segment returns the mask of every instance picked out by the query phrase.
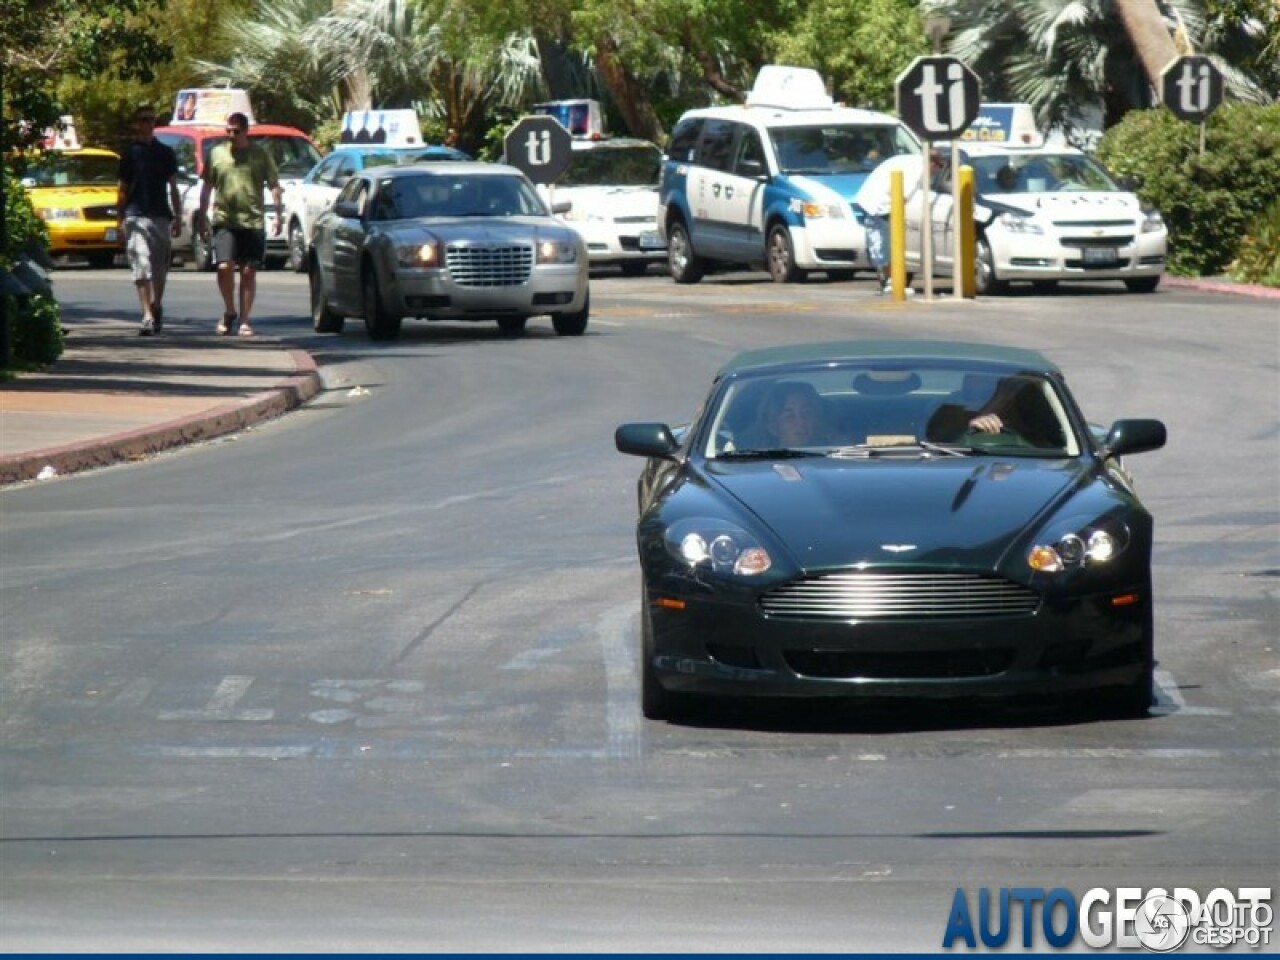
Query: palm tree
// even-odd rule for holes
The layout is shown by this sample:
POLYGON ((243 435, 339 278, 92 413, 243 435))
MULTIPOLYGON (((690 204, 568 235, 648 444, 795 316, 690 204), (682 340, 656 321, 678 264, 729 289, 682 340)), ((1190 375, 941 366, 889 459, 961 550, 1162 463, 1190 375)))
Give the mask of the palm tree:
MULTIPOLYGON (((1154 88, 1161 70, 1179 52, 1172 39, 1172 30, 1179 29, 1187 46, 1212 57, 1218 50, 1258 49, 1258 40, 1248 38, 1244 22, 1219 19, 1210 23, 1202 0, 1166 0, 1162 10, 1153 10, 1156 0, 933 0, 922 5, 922 13, 947 15, 953 26, 947 40, 948 52, 967 62, 982 77, 984 99, 1031 102, 1042 129, 1076 127, 1085 108, 1101 110, 1104 126, 1112 126, 1130 109, 1148 107, 1157 102, 1154 88)), ((1248 70, 1248 60, 1235 51, 1231 62, 1214 57, 1225 76, 1229 96, 1262 103, 1269 99, 1248 70)))

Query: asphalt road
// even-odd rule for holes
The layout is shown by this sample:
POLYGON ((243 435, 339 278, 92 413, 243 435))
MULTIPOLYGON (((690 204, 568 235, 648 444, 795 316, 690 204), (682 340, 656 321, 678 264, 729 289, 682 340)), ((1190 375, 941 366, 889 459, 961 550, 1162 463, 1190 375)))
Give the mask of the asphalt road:
MULTIPOLYGON (((1115 888, 1280 886, 1280 616, 1275 599, 1280 568, 1280 331, 1274 303, 1169 290, 1137 297, 1117 285, 965 303, 888 303, 863 282, 774 286, 762 275, 731 275, 680 288, 663 276, 593 279, 593 320, 585 338, 557 338, 543 320, 512 341, 486 326, 408 324, 399 343, 370 344, 357 320, 341 338, 310 333, 304 277, 264 274, 256 327, 313 351, 328 389, 305 409, 232 438, 121 467, 0 492, 0 942, 5 950, 330 951, 938 951, 956 890, 1011 887, 1115 888), (1158 526, 1155 562, 1159 708, 1147 720, 1095 721, 1046 710, 735 710, 682 726, 642 721, 637 692, 638 575, 632 532, 637 461, 613 452, 612 430, 622 420, 685 420, 700 403, 715 368, 741 347, 864 336, 943 337, 1036 347, 1060 364, 1092 419, 1160 416, 1171 429, 1168 448, 1129 461, 1158 526)), ((107 313, 132 309, 126 273, 68 269, 57 275, 64 300, 107 313)), ((165 313, 172 324, 218 315, 211 276, 176 273, 165 313)))

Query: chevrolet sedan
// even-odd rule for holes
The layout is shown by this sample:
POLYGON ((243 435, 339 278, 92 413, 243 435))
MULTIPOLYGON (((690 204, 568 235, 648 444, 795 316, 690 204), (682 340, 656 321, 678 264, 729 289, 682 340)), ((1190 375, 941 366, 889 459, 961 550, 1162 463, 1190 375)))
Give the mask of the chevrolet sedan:
POLYGON ((396 340, 405 317, 428 320, 491 321, 507 334, 521 334, 530 316, 549 315, 557 335, 583 335, 589 320, 588 255, 581 235, 554 217, 528 179, 512 166, 462 162, 367 169, 347 182, 332 207, 316 220, 308 259, 313 323, 316 332, 342 332, 346 315, 362 317, 369 337, 375 340, 396 340))
POLYGON ((721 369, 697 418, 676 430, 661 423, 628 423, 615 431, 618 451, 647 458, 639 482, 638 548, 643 584, 641 611, 642 710, 650 719, 676 716, 695 696, 868 697, 1048 697, 1125 714, 1145 714, 1153 696, 1152 518, 1140 501, 1120 456, 1162 447, 1167 432, 1157 419, 1121 419, 1105 430, 1087 423, 1058 367, 1034 351, 918 340, 795 345, 741 354, 721 369))

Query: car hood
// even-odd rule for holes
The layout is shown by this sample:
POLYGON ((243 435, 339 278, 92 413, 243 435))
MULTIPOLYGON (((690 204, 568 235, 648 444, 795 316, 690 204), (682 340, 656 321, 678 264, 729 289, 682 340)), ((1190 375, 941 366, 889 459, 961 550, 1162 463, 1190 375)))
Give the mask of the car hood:
POLYGON ((576 231, 557 220, 547 217, 526 216, 522 217, 436 217, 394 222, 387 225, 386 229, 397 237, 410 238, 418 237, 427 238, 434 236, 453 242, 462 241, 482 243, 487 242, 509 243, 514 242, 531 242, 534 235, 547 238, 573 239, 578 236, 576 231))
POLYGON ((1078 192, 1070 191, 1059 193, 1027 194, 1021 193, 984 193, 978 199, 979 204, 987 203, 998 211, 1008 209, 1031 214, 1039 213, 1056 220, 1091 219, 1101 216, 1118 216, 1134 220, 1142 214, 1141 202, 1134 194, 1114 191, 1092 192, 1078 192))
POLYGON ((79 208, 87 205, 114 204, 117 199, 117 185, 67 185, 52 187, 35 187, 26 189, 34 207, 41 208, 79 208))
POLYGON ((846 203, 852 203, 867 177, 867 173, 844 173, 815 175, 807 174, 789 176, 789 181, 809 194, 811 198, 820 202, 842 201, 846 203))
POLYGON ((761 521, 806 570, 866 563, 949 563, 994 567, 1005 552, 1085 479, 1084 469, 1077 461, 1022 458, 958 458, 939 461, 848 461, 824 459, 740 463, 708 462, 706 477, 761 521))

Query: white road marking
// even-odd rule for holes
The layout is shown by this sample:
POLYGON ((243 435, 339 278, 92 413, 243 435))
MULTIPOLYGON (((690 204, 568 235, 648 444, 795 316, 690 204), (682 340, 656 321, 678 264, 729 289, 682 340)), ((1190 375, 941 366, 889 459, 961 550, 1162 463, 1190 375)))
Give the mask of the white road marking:
POLYGON ((236 712, 235 707, 248 691, 255 678, 248 676, 229 675, 223 678, 205 707, 199 710, 191 709, 160 711, 157 717, 162 720, 249 721, 266 721, 274 718, 274 709, 250 709, 236 712))
POLYGON ((605 706, 608 756, 614 760, 640 757, 643 723, 639 708, 639 697, 637 677, 636 643, 632 643, 632 625, 637 611, 632 603, 611 610, 597 621, 595 631, 598 638, 605 672, 606 686, 605 706))
POLYGON ((1231 711, 1220 708, 1188 706, 1178 683, 1169 672, 1157 669, 1154 673, 1155 687, 1155 705, 1150 709, 1150 714, 1164 716, 1174 714, 1189 716, 1231 716, 1231 711))

